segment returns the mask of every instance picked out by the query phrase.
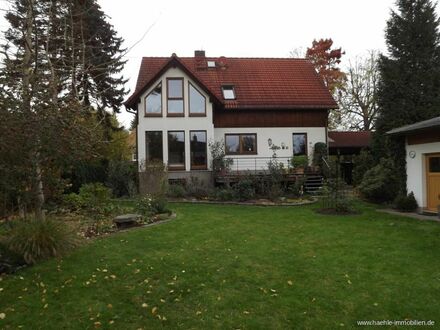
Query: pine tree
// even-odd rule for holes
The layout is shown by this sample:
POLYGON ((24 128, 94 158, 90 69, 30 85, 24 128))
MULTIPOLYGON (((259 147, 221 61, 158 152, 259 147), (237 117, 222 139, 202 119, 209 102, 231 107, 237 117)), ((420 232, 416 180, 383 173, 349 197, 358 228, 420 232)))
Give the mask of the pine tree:
POLYGON ((12 10, 5 15, 10 27, 5 34, 6 43, 2 48, 3 60, 0 67, 0 84, 6 97, 1 97, 0 141, 9 141, 0 145, 0 175, 11 179, 11 184, 2 186, 3 193, 18 199, 34 208, 37 219, 44 216, 42 210, 45 200, 45 193, 58 184, 61 170, 70 166, 73 160, 85 159, 96 153, 96 145, 104 142, 93 138, 101 135, 102 129, 111 126, 111 117, 106 111, 117 112, 121 106, 125 92, 123 79, 120 74, 124 64, 122 45, 123 40, 119 38, 95 0, 76 1, 62 0, 12 0, 12 10), (97 123, 104 124, 97 128, 97 123))
POLYGON ((379 114, 376 124, 377 131, 374 140, 374 149, 377 157, 392 157, 396 165, 396 176, 402 179, 400 185, 402 191, 406 189, 405 151, 403 138, 389 138, 384 134, 390 129, 413 123, 440 115, 440 75, 439 20, 435 12, 435 5, 429 0, 397 0, 397 11, 392 11, 386 27, 386 40, 389 56, 381 55, 379 59, 379 68, 381 77, 378 89, 378 96, 379 114))

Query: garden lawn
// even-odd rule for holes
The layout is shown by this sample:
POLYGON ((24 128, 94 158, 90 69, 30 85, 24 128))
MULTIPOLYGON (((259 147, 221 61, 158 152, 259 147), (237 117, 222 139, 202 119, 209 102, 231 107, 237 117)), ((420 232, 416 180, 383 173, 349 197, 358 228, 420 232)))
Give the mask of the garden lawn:
POLYGON ((362 214, 351 216, 328 216, 315 214, 312 207, 266 207, 172 204, 178 219, 162 225, 132 230, 90 242, 62 260, 51 260, 3 278, 0 282, 0 320, 0 328, 67 329, 107 328, 112 329, 177 329, 281 329, 290 328, 317 329, 354 328, 357 320, 411 319, 433 320, 440 326, 440 223, 424 222, 378 212, 371 206, 360 204, 362 214))

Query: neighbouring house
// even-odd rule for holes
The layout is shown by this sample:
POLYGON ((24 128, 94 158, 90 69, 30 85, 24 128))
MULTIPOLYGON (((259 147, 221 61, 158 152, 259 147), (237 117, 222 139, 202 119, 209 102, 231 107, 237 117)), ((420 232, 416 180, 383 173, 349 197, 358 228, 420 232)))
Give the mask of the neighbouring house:
POLYGON ((413 193, 422 211, 435 212, 440 212, 440 120, 440 116, 429 120, 423 121, 391 130, 386 134, 398 136, 404 136, 406 140, 406 160, 407 182, 407 191, 413 193))
POLYGON ((371 145, 371 131, 330 131, 328 134, 328 139, 329 155, 336 157, 340 166, 340 174, 347 184, 352 184, 353 180, 354 156, 359 155, 361 151, 369 149, 371 145))
POLYGON ((208 145, 217 140, 224 143, 227 157, 234 159, 230 170, 237 171, 257 171, 265 168, 273 155, 271 147, 275 145, 281 148, 276 152, 278 160, 288 163, 292 156, 307 155, 312 158, 314 143, 321 142, 327 143, 328 111, 338 106, 308 60, 289 58, 244 58, 206 57, 204 51, 196 51, 194 57, 179 57, 174 54, 170 57, 143 57, 135 90, 125 103, 127 109, 136 111, 138 116, 137 135, 137 157, 139 164, 156 160, 164 162, 168 166, 169 179, 183 179, 194 176, 205 182, 212 182, 211 156, 208 145))
POLYGON ((129 133, 127 140, 128 145, 130 149, 131 159, 131 161, 136 162, 137 160, 136 136, 136 132, 135 130, 131 130, 129 133))

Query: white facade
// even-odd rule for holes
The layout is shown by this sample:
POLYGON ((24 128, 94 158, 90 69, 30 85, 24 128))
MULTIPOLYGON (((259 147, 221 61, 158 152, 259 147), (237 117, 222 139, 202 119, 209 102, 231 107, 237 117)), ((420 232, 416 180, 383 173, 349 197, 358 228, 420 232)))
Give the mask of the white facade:
MULTIPOLYGON (((160 79, 153 83, 151 87, 140 97, 141 101, 138 108, 138 134, 137 138, 138 146, 138 159, 140 165, 146 158, 145 131, 163 131, 163 160, 166 165, 168 162, 168 152, 167 131, 185 131, 185 166, 186 170, 190 170, 190 153, 189 155, 190 142, 189 131, 206 130, 208 141, 212 140, 214 136, 213 116, 212 105, 207 94, 181 70, 177 68, 172 68, 167 71, 160 79), (167 103, 166 82, 167 78, 181 78, 184 77, 184 117, 167 117, 167 103), (205 96, 206 102, 206 117, 189 117, 188 81, 190 82, 205 96), (162 84, 162 117, 145 117, 145 97, 161 82, 162 84)), ((211 164, 210 155, 208 151, 208 164, 211 164)))
MULTIPOLYGON (((236 155, 227 157, 235 159, 231 170, 262 169, 267 166, 268 158, 272 157, 273 153, 269 146, 268 139, 278 146, 285 148, 276 151, 277 156, 287 162, 293 153, 293 133, 307 133, 307 152, 310 160, 313 154, 313 148, 316 142, 327 142, 326 127, 294 127, 288 128, 284 127, 234 128, 214 128, 213 121, 213 106, 209 97, 198 84, 193 81, 180 68, 170 68, 161 78, 154 82, 151 86, 140 98, 140 102, 138 106, 138 125, 137 132, 138 160, 141 165, 146 157, 146 144, 145 131, 162 131, 163 147, 163 163, 168 164, 168 150, 167 131, 185 131, 185 172, 189 172, 191 167, 190 150, 190 131, 206 131, 208 143, 215 141, 224 141, 226 134, 235 134, 252 133, 257 135, 257 153, 250 155, 236 155), (184 78, 184 117, 167 117, 167 78, 184 78), (188 86, 189 82, 203 94, 206 100, 206 117, 189 117, 189 109, 188 86), (145 117, 145 99, 159 83, 162 83, 162 117, 145 117), (249 158, 250 162, 242 161, 249 158)), ((211 163, 211 156, 208 148, 207 156, 208 160, 208 169, 204 171, 210 171, 211 163)))
POLYGON ((436 142, 434 143, 430 143, 411 145, 406 144, 407 182, 407 189, 408 193, 413 192, 420 207, 427 207, 427 190, 426 167, 426 162, 425 158, 427 154, 440 153, 440 142, 436 142))
POLYGON ((293 155, 293 133, 307 133, 307 152, 310 161, 313 156, 313 151, 315 143, 320 142, 326 142, 326 131, 325 127, 296 127, 288 128, 284 127, 252 128, 247 127, 245 128, 214 128, 214 139, 217 141, 224 141, 225 134, 251 133, 255 133, 257 137, 257 155, 248 155, 228 156, 228 158, 235 159, 231 167, 232 170, 261 170, 267 167, 268 158, 273 157, 273 152, 270 148, 268 142, 269 138, 273 144, 280 147, 284 145, 284 149, 280 149, 276 151, 277 158, 287 166, 287 163, 293 155))

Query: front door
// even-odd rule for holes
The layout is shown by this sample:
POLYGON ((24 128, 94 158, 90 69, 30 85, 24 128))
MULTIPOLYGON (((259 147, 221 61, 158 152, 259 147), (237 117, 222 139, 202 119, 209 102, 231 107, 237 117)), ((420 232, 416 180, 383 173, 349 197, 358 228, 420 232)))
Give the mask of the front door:
POLYGON ((432 155, 427 155, 426 159, 427 163, 427 207, 429 210, 436 211, 440 205, 440 154, 434 154, 432 155))

